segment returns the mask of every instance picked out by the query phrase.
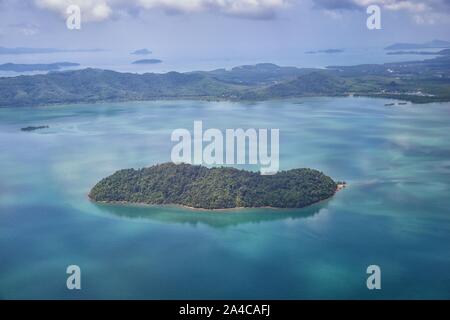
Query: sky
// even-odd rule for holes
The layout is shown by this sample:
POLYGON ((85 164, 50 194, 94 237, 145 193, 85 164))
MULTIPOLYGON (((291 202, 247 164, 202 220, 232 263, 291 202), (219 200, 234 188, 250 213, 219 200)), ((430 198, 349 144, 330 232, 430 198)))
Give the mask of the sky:
POLYGON ((221 57, 270 57, 328 48, 382 47, 397 42, 422 42, 434 39, 450 40, 450 0, 266 0, 0 0, 0 47, 48 47, 70 49, 82 49, 97 48, 109 50, 131 50, 147 48, 163 56, 216 58, 221 57), (371 4, 377 4, 381 9, 381 30, 369 30, 366 26, 366 8, 371 4), (73 3, 81 8, 81 30, 70 30, 66 27, 67 7, 73 3))

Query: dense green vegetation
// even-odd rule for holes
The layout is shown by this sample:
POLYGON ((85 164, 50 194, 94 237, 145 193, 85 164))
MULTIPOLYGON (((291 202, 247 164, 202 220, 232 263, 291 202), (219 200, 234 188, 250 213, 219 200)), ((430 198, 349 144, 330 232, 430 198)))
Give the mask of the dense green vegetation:
POLYGON ((148 73, 143 75, 94 69, 79 70, 64 72, 55 72, 44 75, 24 76, 0 78, 0 106, 30 106, 48 104, 113 101, 149 100, 171 98, 175 98, 221 96, 230 90, 228 85, 207 78, 198 74, 187 74, 172 72, 164 74, 158 74, 148 73))
POLYGON ((269 63, 237 67, 230 70, 220 69, 207 72, 200 71, 184 73, 172 72, 162 74, 148 73, 144 74, 122 73, 104 70, 90 69, 62 72, 54 72, 44 75, 10 77, 0 78, 0 107, 29 106, 65 103, 90 103, 94 102, 170 99, 262 100, 282 98, 313 96, 339 96, 352 94, 366 96, 394 98, 418 103, 450 101, 450 52, 443 50, 442 56, 428 60, 393 63, 350 66, 331 66, 326 69, 303 69, 292 67, 281 67, 269 63))
POLYGON ((213 209, 243 207, 261 207, 300 208, 331 197, 337 189, 337 185, 331 178, 316 170, 310 169, 295 169, 287 171, 281 171, 274 175, 261 175, 255 172, 251 172, 228 167, 212 168, 182 164, 165 163, 142 169, 127 169, 118 171, 108 177, 103 179, 93 187, 89 195, 92 200, 102 202, 118 202, 156 204, 175 204, 198 208, 213 209))
POLYGON ((326 71, 315 71, 299 76, 293 80, 292 80, 262 88, 257 90, 249 90, 241 95, 242 98, 251 99, 269 99, 274 97, 279 98, 299 97, 308 96, 342 96, 350 91, 350 85, 346 79, 340 78, 326 71))

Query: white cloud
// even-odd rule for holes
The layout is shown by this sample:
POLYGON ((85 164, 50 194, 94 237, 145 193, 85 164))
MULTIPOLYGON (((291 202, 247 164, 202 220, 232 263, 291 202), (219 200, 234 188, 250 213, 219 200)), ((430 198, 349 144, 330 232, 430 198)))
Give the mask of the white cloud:
POLYGON ((390 11, 405 12, 409 13, 414 20, 415 21, 420 24, 430 23, 433 24, 439 22, 448 22, 448 17, 450 13, 450 0, 312 0, 315 6, 316 7, 326 11, 333 10, 333 11, 352 10, 358 9, 363 10, 370 5, 375 4, 380 6, 384 10, 390 11))
POLYGON ((364 7, 366 7, 372 4, 377 4, 387 10, 395 11, 404 10, 414 12, 422 12, 427 10, 428 8, 427 4, 422 1, 408 0, 353 0, 354 4, 364 7))
POLYGON ((161 9, 170 12, 190 13, 210 11, 234 16, 238 16, 252 18, 269 18, 274 16, 276 10, 287 6, 291 0, 34 0, 38 7, 56 12, 65 17, 67 7, 73 4, 78 5, 81 9, 83 21, 98 21, 105 20, 130 9, 137 10, 142 10, 161 9))
POLYGON ((99 21, 104 20, 108 18, 112 15, 112 9, 111 4, 118 1, 98 0, 35 0, 36 5, 40 8, 50 10, 58 13, 65 18, 67 14, 66 12, 67 8, 71 5, 77 5, 80 7, 82 14, 82 19, 85 21, 99 21))
POLYGON ((334 10, 330 10, 326 9, 327 10, 323 10, 323 12, 324 14, 332 19, 338 20, 343 18, 343 16, 342 12, 334 10))

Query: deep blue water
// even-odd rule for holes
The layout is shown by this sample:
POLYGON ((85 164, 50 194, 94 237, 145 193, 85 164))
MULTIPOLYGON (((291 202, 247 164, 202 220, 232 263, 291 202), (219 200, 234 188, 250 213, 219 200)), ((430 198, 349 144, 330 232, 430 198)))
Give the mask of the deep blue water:
POLYGON ((0 298, 119 298, 180 299, 255 298, 265 299, 352 298, 374 299, 385 298, 450 298, 450 103, 386 107, 388 100, 363 98, 310 98, 297 100, 244 103, 182 101, 150 102, 0 109, 0 298), (280 128, 280 168, 311 167, 321 170, 337 180, 347 180, 349 186, 328 200, 307 208, 296 210, 251 209, 228 212, 197 211, 172 207, 133 207, 93 204, 87 198, 88 190, 100 179, 121 168, 142 167, 170 160, 170 133, 177 128, 192 129, 194 120, 202 120, 205 128, 280 128), (72 264, 80 265, 82 272, 82 290, 70 292, 66 287, 66 267, 72 264), (371 291, 366 288, 366 267, 372 264, 380 265, 382 274, 382 290, 371 291), (50 125, 49 129, 21 133, 20 128, 31 125, 50 125))

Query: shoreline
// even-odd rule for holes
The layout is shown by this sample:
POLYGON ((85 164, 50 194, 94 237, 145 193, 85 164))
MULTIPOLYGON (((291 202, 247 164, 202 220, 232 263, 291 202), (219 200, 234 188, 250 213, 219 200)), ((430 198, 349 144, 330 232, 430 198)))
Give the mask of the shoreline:
POLYGON ((399 101, 417 105, 439 103, 446 103, 450 102, 450 99, 424 101, 419 102, 412 99, 405 98, 405 96, 399 97, 391 95, 386 95, 370 93, 365 94, 359 93, 349 93, 351 92, 339 95, 305 95, 285 97, 277 97, 265 99, 238 99, 210 96, 185 96, 173 97, 169 96, 165 97, 163 96, 150 99, 111 99, 88 101, 72 101, 48 103, 39 103, 16 105, 0 105, 0 108, 22 108, 47 107, 72 106, 76 107, 82 105, 95 105, 121 103, 134 103, 166 101, 172 102, 183 101, 216 102, 245 103, 252 103, 276 101, 280 101, 310 98, 369 98, 383 100, 381 99, 399 101))
POLYGON ((90 202, 98 204, 123 205, 122 206, 148 207, 172 207, 185 209, 195 211, 218 212, 227 212, 238 211, 248 209, 259 209, 282 210, 288 210, 303 209, 319 203, 326 201, 330 199, 338 192, 346 188, 349 184, 337 184, 337 187, 333 195, 328 198, 320 200, 303 207, 272 207, 268 206, 254 207, 243 207, 221 208, 212 208, 212 209, 192 207, 186 205, 178 204, 155 204, 135 202, 121 201, 96 201, 91 198, 88 193, 87 196, 90 202))

